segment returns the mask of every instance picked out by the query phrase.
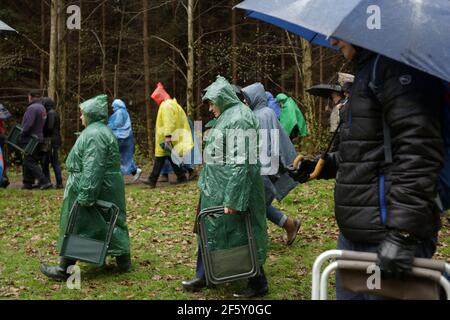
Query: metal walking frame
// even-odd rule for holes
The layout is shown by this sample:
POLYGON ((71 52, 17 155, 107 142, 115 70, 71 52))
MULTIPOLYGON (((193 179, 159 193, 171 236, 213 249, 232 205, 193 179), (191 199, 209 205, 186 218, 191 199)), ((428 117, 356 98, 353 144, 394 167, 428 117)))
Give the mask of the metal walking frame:
MULTIPOLYGON (((312 273, 312 300, 327 300, 328 286, 328 280, 330 275, 333 271, 340 270, 367 271, 370 267, 375 266, 377 255, 374 253, 339 250, 330 250, 324 252, 318 256, 314 263, 312 273), (336 259, 325 268, 322 274, 321 268, 325 261, 332 259, 336 259)), ((442 273, 450 274, 450 264, 440 260, 419 258, 415 258, 413 264, 411 276, 430 280, 440 285, 444 290, 446 294, 447 300, 450 300, 450 283, 442 273)))
POLYGON ((99 214, 104 218, 106 213, 109 217, 108 221, 105 218, 105 225, 106 235, 104 240, 95 239, 80 235, 74 233, 80 211, 80 205, 76 200, 74 203, 69 214, 69 220, 66 229, 62 245, 60 256, 71 259, 95 264, 99 266, 104 265, 106 256, 119 213, 119 208, 114 203, 98 200, 93 207, 96 212, 88 212, 88 214, 99 214))
POLYGON ((248 241, 246 245, 232 248, 222 249, 211 251, 208 242, 208 237, 205 222, 206 219, 216 219, 224 215, 224 207, 218 206, 204 209, 199 213, 197 221, 199 242, 200 242, 202 258, 204 263, 206 277, 207 283, 218 284, 253 277, 259 274, 259 270, 257 256, 256 244, 251 223, 250 213, 246 212, 237 213, 244 216, 246 227, 248 241))

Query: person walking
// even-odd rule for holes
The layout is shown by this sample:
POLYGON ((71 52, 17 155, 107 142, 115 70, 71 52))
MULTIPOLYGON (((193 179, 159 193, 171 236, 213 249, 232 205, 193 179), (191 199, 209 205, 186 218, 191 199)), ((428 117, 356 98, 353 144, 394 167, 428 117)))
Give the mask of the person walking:
MULTIPOLYGON (((130 272, 132 268, 131 262, 129 233, 126 221, 125 189, 123 176, 120 170, 120 159, 118 141, 106 124, 108 119, 108 107, 106 95, 100 95, 84 102, 80 105, 82 126, 86 127, 81 133, 66 160, 66 166, 69 174, 64 193, 64 198, 61 210, 58 248, 60 252, 70 214, 70 210, 76 201, 81 207, 79 214, 81 222, 76 231, 90 238, 99 239, 103 237, 104 219, 95 214, 94 204, 99 200, 114 203, 120 210, 108 249, 107 254, 116 258, 118 272, 130 272)), ((68 267, 75 264, 76 260, 61 257, 59 264, 55 266, 41 265, 39 270, 50 279, 64 281, 71 275, 67 273, 68 267)))
POLYGON ((42 151, 44 139, 43 131, 47 116, 46 110, 41 101, 41 92, 38 90, 34 90, 29 93, 28 98, 29 103, 28 105, 22 121, 22 132, 19 138, 19 143, 23 148, 27 145, 34 134, 37 138, 39 143, 32 154, 24 154, 23 165, 23 189, 33 189, 33 185, 36 179, 38 180, 38 187, 42 190, 48 189, 52 187, 52 183, 50 181, 44 174, 40 165, 43 157, 43 153, 42 151))
POLYGON ((155 131, 155 158, 152 172, 145 183, 151 188, 155 188, 156 184, 165 161, 167 159, 170 163, 177 177, 177 183, 182 183, 187 181, 185 172, 181 165, 181 158, 190 152, 193 147, 193 141, 191 131, 185 112, 175 99, 172 99, 166 91, 161 83, 158 83, 156 88, 151 97, 159 107, 157 117, 155 131), (178 158, 175 164, 173 158, 178 158))
POLYGON ((46 122, 44 128, 44 143, 47 149, 43 157, 42 164, 43 172, 49 181, 51 181, 49 167, 51 163, 55 176, 56 184, 56 188, 59 189, 63 188, 63 184, 62 175, 61 169, 59 161, 59 150, 61 146, 60 123, 60 118, 58 113, 55 109, 55 104, 53 100, 47 97, 42 99, 42 102, 45 108, 47 113, 47 117, 46 122))
POLYGON ((138 181, 141 175, 142 170, 136 166, 133 159, 134 151, 134 140, 131 120, 125 104, 121 99, 115 99, 112 104, 113 112, 108 121, 108 126, 116 137, 118 141, 121 163, 121 172, 125 175, 133 175, 133 182, 138 181))

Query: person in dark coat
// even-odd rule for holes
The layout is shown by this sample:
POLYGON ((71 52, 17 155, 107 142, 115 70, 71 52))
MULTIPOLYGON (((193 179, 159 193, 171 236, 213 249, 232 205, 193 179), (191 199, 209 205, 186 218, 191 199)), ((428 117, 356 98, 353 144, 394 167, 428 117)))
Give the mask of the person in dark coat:
MULTIPOLYGON (((384 277, 402 277, 410 271, 414 256, 418 257, 431 258, 435 251, 438 231, 440 227, 440 212, 435 202, 437 194, 437 181, 443 162, 444 147, 441 134, 440 117, 443 98, 440 80, 406 65, 340 40, 332 40, 332 45, 338 47, 346 58, 354 62, 357 72, 351 93, 347 116, 340 132, 340 144, 337 152, 328 154, 325 167, 319 178, 331 179, 336 177, 335 196, 335 215, 340 231, 337 249, 374 252, 378 255, 377 263, 384 277), (385 153, 383 128, 389 128, 390 133, 392 157, 385 153), (375 71, 377 86, 373 86, 372 75, 375 71)), ((316 160, 304 160, 297 169, 291 171, 291 177, 303 183, 315 167, 316 160)), ((342 288, 337 276, 336 289, 337 299, 376 299, 373 295, 350 292, 342 288)))
POLYGON ((59 160, 59 149, 61 145, 60 124, 60 118, 58 113, 55 109, 55 104, 53 100, 47 97, 42 99, 42 102, 47 112, 47 119, 44 128, 44 139, 47 149, 43 156, 42 165, 43 172, 46 177, 51 181, 50 176, 49 167, 50 163, 54 171, 56 182, 56 188, 63 188, 62 175, 59 160))
POLYGON ((42 190, 47 189, 52 187, 52 185, 48 178, 43 173, 40 164, 43 156, 42 147, 44 140, 43 131, 47 116, 45 108, 40 100, 41 98, 41 94, 39 90, 32 90, 28 96, 29 103, 28 105, 22 121, 22 133, 19 139, 19 144, 24 148, 32 138, 32 135, 37 136, 39 143, 32 154, 24 154, 23 165, 23 189, 32 189, 36 178, 38 181, 38 187, 42 190))

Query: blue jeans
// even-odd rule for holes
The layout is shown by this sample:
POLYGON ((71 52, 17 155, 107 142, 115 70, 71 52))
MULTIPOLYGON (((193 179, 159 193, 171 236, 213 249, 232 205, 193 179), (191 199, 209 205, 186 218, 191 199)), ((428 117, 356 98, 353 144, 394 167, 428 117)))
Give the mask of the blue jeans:
MULTIPOLYGON (((385 298, 379 296, 366 294, 367 293, 356 293, 343 289, 340 283, 339 274, 337 271, 336 276, 336 300, 384 300, 385 298)), ((379 244, 358 243, 352 242, 346 239, 341 233, 338 238, 337 249, 342 250, 360 251, 376 253, 378 248, 379 244)), ((415 253, 416 257, 431 258, 434 254, 436 247, 437 239, 435 238, 422 242, 417 248, 415 253)))
POLYGON ((278 209, 273 206, 271 204, 266 207, 266 217, 273 223, 281 227, 284 225, 287 219, 287 216, 282 212, 278 209))

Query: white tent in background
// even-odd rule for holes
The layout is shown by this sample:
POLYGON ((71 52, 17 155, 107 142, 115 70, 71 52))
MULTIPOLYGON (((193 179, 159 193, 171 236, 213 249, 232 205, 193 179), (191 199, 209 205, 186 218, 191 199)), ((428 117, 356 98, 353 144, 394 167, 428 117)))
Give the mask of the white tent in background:
POLYGON ((16 30, 12 28, 2 21, 0 19, 0 31, 13 31, 17 32, 16 30))

